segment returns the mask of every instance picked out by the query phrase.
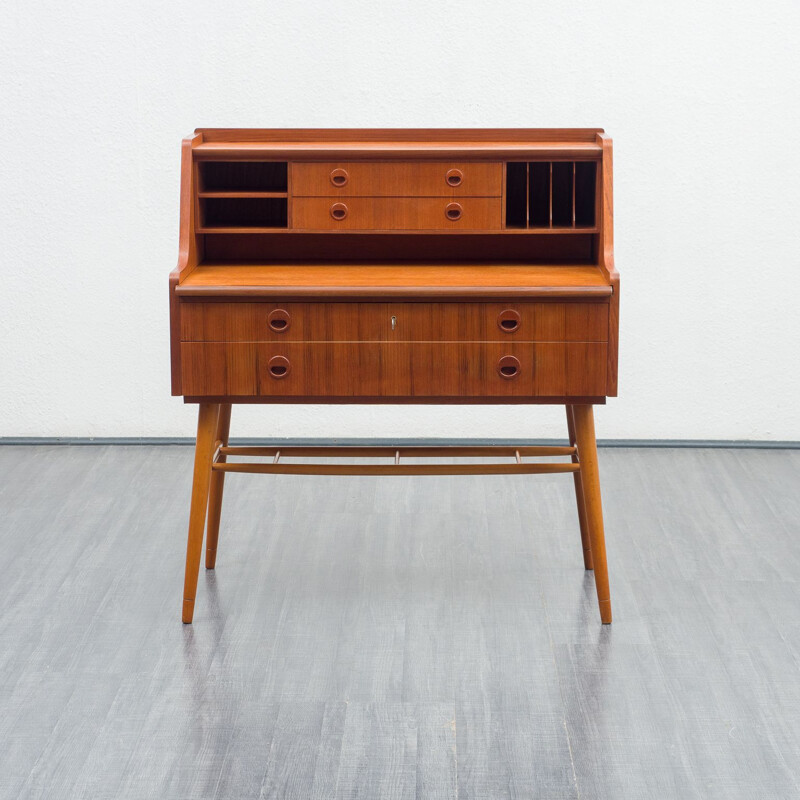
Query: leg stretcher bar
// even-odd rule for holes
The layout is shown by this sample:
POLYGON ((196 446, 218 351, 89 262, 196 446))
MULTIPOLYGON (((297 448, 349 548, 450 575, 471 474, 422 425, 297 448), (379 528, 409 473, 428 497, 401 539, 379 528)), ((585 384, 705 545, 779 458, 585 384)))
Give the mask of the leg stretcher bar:
POLYGON ((375 446, 289 446, 285 447, 243 446, 227 446, 217 441, 211 467, 213 471, 268 474, 367 475, 453 475, 574 473, 580 470, 576 446, 423 446, 397 447, 375 446), (282 459, 290 457, 305 458, 360 458, 387 459, 387 463, 288 463, 282 459), (449 459, 460 458, 508 458, 508 462, 452 463, 403 463, 403 459, 449 459), (568 462, 539 462, 522 460, 531 457, 551 457, 556 456, 571 457, 568 462), (228 457, 242 457, 268 459, 264 461, 228 461, 228 457))

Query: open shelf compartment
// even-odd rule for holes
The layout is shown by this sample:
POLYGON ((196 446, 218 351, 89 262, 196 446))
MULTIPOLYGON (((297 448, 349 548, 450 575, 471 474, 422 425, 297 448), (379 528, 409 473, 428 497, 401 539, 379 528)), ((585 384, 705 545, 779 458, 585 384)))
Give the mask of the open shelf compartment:
POLYGON ((200 208, 201 230, 210 231, 217 229, 245 229, 286 228, 288 220, 287 198, 269 198, 205 197, 200 199, 200 208))
POLYGON ((284 161, 202 161, 197 163, 199 194, 228 193, 265 193, 272 194, 281 193, 285 194, 288 190, 288 163, 284 161))
POLYGON ((597 163, 593 161, 532 161, 532 162, 506 162, 506 188, 505 229, 510 230, 555 230, 562 231, 579 230, 583 231, 596 230, 597 180, 597 163))

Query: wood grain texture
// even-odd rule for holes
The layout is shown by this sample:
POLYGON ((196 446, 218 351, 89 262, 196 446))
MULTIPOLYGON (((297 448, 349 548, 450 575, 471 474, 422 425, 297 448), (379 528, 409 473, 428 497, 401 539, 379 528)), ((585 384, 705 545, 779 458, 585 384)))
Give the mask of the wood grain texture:
POLYGON ((610 283, 612 290, 609 319, 608 382, 608 396, 617 396, 618 388, 619 315, 620 303, 620 277, 615 265, 613 242, 614 233, 613 226, 613 150, 611 138, 605 134, 598 134, 598 142, 602 147, 601 176, 601 192, 598 196, 599 216, 601 223, 599 242, 599 262, 610 283))
POLYGON ((420 464, 348 464, 323 462, 306 464, 240 462, 234 463, 225 462, 214 466, 214 473, 230 472, 234 473, 267 475, 274 474, 300 475, 349 476, 406 476, 425 475, 429 476, 498 475, 517 474, 536 475, 570 473, 575 473, 579 468, 578 464, 568 463, 553 464, 547 463, 525 463, 521 464, 505 463, 445 464, 424 463, 420 464))
POLYGON ((318 303, 186 302, 182 308, 180 340, 189 342, 284 341, 302 342, 435 341, 605 341, 608 334, 608 304, 604 302, 546 303, 523 302, 509 303, 318 303), (513 329, 503 328, 499 319, 513 310, 517 318, 513 329), (273 327, 272 315, 280 316, 281 327, 273 327))
POLYGON ((558 158, 578 160, 594 160, 600 157, 601 149, 595 138, 603 129, 343 129, 274 130, 253 129, 200 129, 196 131, 205 138, 193 151, 196 160, 243 159, 329 160, 374 158, 387 159, 443 160, 448 158, 485 160, 490 159, 516 160, 558 158))
MULTIPOLYGON (((611 139, 600 128, 566 129, 362 129, 265 130, 199 129, 183 146, 181 221, 181 268, 170 284, 173 394, 185 393, 177 336, 193 339, 197 334, 180 323, 185 299, 266 298, 273 300, 423 300, 435 298, 457 303, 475 298, 508 301, 542 298, 609 298, 604 334, 593 331, 573 340, 607 341, 605 392, 617 393, 619 278, 613 263, 611 139), (548 164, 552 186, 556 169, 568 168, 571 186, 560 180, 558 220, 551 195, 549 225, 520 228, 505 222, 505 171, 508 160, 548 164), (580 183, 586 189, 577 208, 577 174, 593 170, 595 161, 598 180, 580 183)), ((449 341, 450 326, 438 329, 435 315, 428 324, 416 323, 408 341, 449 341)), ((553 321, 552 341, 571 341, 573 337, 556 331, 580 323, 553 321)), ((488 341, 481 319, 472 331, 454 337, 488 341)), ((558 364, 545 362, 539 367, 547 379, 558 384, 558 364)), ((250 336, 247 323, 227 321, 236 336, 250 336)), ((547 334, 520 332, 514 339, 547 340, 547 334)), ((360 337, 359 324, 335 323, 360 337)), ((562 379, 560 396, 575 396, 562 379)), ((258 330, 251 341, 262 341, 258 330)))
POLYGON ((360 162, 339 161, 333 162, 306 162, 294 161, 292 167, 292 193, 294 197, 440 197, 445 196, 500 197, 502 193, 503 166, 501 162, 467 162, 447 161, 441 162, 407 161, 382 162, 378 161, 360 162), (448 182, 448 175, 454 171, 458 172, 448 182))
MULTIPOLYGON (((218 544, 224 486, 224 472, 213 471, 211 475, 209 488, 208 517, 206 539, 206 550, 205 565, 208 570, 215 567, 218 544)), ((231 403, 226 403, 219 406, 217 426, 214 438, 216 448, 217 444, 223 448, 228 444, 231 418, 231 403)), ((222 452, 218 457, 219 463, 225 463, 226 456, 222 452)))
POLYGON ((463 197, 439 197, 348 197, 339 199, 328 197, 293 197, 293 230, 362 230, 366 231, 385 230, 448 230, 452 231, 469 230, 499 230, 502 226, 502 205, 499 197, 463 197), (450 218, 447 212, 452 206, 459 218, 450 218), (335 218, 336 213, 343 214, 342 218, 335 218))
POLYGON ((595 396, 605 394, 606 344, 597 342, 558 342, 530 343, 512 342, 463 343, 421 342, 417 343, 189 342, 182 343, 183 385, 185 394, 192 396, 273 396, 392 397, 479 396, 496 397, 595 396), (517 377, 507 381, 498 372, 498 360, 507 355, 517 356, 522 365, 517 377), (270 373, 269 362, 275 355, 287 358, 291 365, 289 374, 276 378, 270 373))
POLYGON ((484 295, 514 297, 545 296, 549 297, 572 296, 609 297, 612 290, 597 266, 494 264, 447 266, 428 264, 382 264, 371 266, 360 264, 284 264, 229 264, 203 265, 194 270, 175 290, 180 297, 246 295, 293 297, 371 297, 392 296, 413 299, 429 297, 450 297, 454 299, 484 295))
POLYGON ((604 624, 611 624, 612 617, 600 487, 593 409, 590 405, 572 405, 575 437, 578 449, 578 457, 581 467, 581 478, 587 522, 591 540, 591 551, 596 590, 601 619, 604 624))
MULTIPOLYGON (((585 570, 593 570, 593 561, 591 547, 591 536, 589 527, 583 483, 583 476, 579 470, 573 474, 576 499, 576 503, 585 570)), ((568 433, 568 439, 571 446, 576 445, 574 413, 572 405, 565 405, 568 433)), ((578 462, 577 452, 572 455, 573 462, 578 462)))
POLYGON ((200 403, 198 411, 197 431, 187 545, 182 611, 182 621, 187 624, 192 622, 205 526, 209 487, 211 476, 211 463, 218 424, 220 404, 208 403, 200 403))
POLYGON ((419 160, 468 159, 481 161, 499 158, 511 160, 560 159, 593 161, 599 159, 600 149, 594 142, 566 142, 562 141, 519 143, 508 142, 502 143, 442 141, 433 143, 414 143, 407 140, 392 142, 384 141, 366 142, 330 141, 323 143, 295 142, 205 142, 194 149, 195 161, 226 159, 231 160, 278 159, 297 160, 321 159, 327 161, 365 158, 406 160, 411 157, 419 160))
POLYGON ((207 143, 226 142, 244 143, 275 142, 290 142, 323 144, 329 141, 341 141, 374 143, 387 142, 393 145, 402 142, 421 144, 431 142, 435 144, 485 142, 489 143, 550 142, 581 143, 590 144, 595 143, 597 134, 605 132, 602 128, 282 128, 210 128, 202 127, 195 130, 207 143))
POLYGON ((180 304, 176 294, 179 283, 196 267, 202 255, 202 248, 195 233, 194 167, 192 157, 192 147, 202 142, 202 134, 196 134, 184 139, 181 146, 181 154, 179 251, 177 267, 169 275, 169 306, 171 346, 170 351, 171 389, 173 395, 181 394, 180 375, 180 350, 177 340, 180 328, 180 304))

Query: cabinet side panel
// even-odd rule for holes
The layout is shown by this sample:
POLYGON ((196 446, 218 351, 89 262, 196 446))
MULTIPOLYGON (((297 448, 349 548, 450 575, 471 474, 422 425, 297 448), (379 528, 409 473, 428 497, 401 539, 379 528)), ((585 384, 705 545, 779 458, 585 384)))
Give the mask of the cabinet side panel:
POLYGON ((180 304, 175 290, 178 283, 178 271, 176 270, 170 274, 169 283, 170 343, 171 377, 171 395, 176 396, 182 394, 181 353, 180 341, 181 337, 180 304))
POLYGON ((611 138, 604 134, 598 134, 598 141, 602 147, 601 174, 601 191, 599 195, 599 261, 611 284, 613 293, 610 300, 609 312, 608 347, 606 377, 606 396, 618 396, 618 356, 620 281, 615 265, 613 243, 613 146, 611 138))
POLYGON ((171 395, 182 395, 182 380, 180 334, 180 302, 175 291, 181 279, 187 275, 195 268, 202 256, 195 231, 194 208, 195 204, 194 189, 194 168, 192 156, 192 147, 202 141, 202 135, 196 134, 182 140, 181 154, 180 210, 179 223, 179 255, 177 267, 170 273, 169 288, 171 383, 171 395))

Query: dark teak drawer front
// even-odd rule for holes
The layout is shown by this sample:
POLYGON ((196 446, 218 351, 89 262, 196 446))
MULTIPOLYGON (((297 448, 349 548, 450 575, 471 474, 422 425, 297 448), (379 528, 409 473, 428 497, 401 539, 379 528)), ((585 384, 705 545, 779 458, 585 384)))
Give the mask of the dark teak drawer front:
POLYGON ((184 393, 190 396, 373 397, 488 397, 601 396, 605 390, 605 357, 608 344, 600 342, 496 342, 442 343, 438 342, 350 343, 183 342, 182 347, 184 393))
POLYGON ((460 303, 339 303, 193 302, 184 304, 181 317, 181 341, 298 341, 321 342, 420 341, 573 341, 602 342, 608 339, 608 304, 604 302, 575 302, 460 303))
POLYGON ((292 192, 295 197, 309 196, 352 197, 394 197, 483 196, 500 197, 502 193, 503 167, 501 162, 439 162, 421 161, 375 162, 364 161, 360 162, 293 162, 292 167, 292 192))
POLYGON ((456 199, 447 197, 351 197, 338 199, 327 197, 297 197, 293 200, 292 225, 293 230, 376 230, 499 230, 502 225, 502 204, 500 198, 490 197, 460 197, 456 199))

